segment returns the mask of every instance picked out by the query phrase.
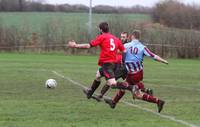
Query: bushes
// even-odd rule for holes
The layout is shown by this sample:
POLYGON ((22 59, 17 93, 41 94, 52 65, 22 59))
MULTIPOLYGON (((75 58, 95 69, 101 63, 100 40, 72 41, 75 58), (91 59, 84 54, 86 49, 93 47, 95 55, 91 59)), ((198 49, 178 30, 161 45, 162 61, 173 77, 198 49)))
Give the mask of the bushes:
POLYGON ((154 9, 153 8, 152 17, 154 22, 160 23, 167 26, 172 27, 180 28, 185 29, 196 29, 200 30, 200 7, 198 6, 192 5, 194 6, 188 5, 186 5, 175 0, 168 0, 161 2, 157 4, 156 5, 154 9))
POLYGON ((160 55, 165 57, 184 58, 196 58, 200 56, 199 51, 198 53, 198 48, 200 45, 200 32, 191 30, 170 29, 168 28, 162 29, 156 28, 146 29, 143 32, 143 40, 151 50, 160 55))
MULTIPOLYGON (((35 32, 33 33, 29 25, 24 22, 21 27, 9 27, 0 23, 0 51, 14 51, 23 52, 27 51, 40 52, 64 51, 68 54, 94 54, 99 51, 94 48, 93 50, 69 49, 66 46, 67 41, 73 39, 80 43, 88 43, 88 37, 87 32, 88 32, 86 24, 81 23, 79 19, 65 23, 63 18, 55 18, 51 17, 53 18, 48 18, 47 22, 42 25, 40 33, 35 32)), ((130 33, 135 29, 140 29, 142 32, 142 40, 151 50, 159 55, 166 57, 185 58, 196 58, 200 57, 199 49, 198 48, 200 45, 200 32, 193 30, 183 30, 171 28, 167 28, 162 26, 158 24, 143 23, 133 22, 133 20, 128 18, 124 15, 111 15, 114 17, 108 16, 111 17, 107 19, 110 27, 111 32, 117 36, 119 36, 122 31, 126 31, 130 33)), ((93 27, 93 36, 94 38, 98 31, 97 27, 96 27, 93 27)), ((101 21, 97 20, 94 24, 94 26, 97 26, 101 21)))

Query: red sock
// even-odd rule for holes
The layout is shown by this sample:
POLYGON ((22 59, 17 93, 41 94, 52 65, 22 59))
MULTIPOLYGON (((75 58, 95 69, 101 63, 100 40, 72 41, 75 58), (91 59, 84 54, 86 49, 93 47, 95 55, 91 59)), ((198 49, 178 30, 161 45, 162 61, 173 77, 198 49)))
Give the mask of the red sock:
POLYGON ((132 91, 133 87, 133 85, 130 85, 126 82, 118 82, 117 81, 116 86, 118 89, 128 90, 132 91))
POLYGON ((145 93, 144 94, 142 99, 145 101, 154 103, 158 103, 159 101, 159 99, 153 96, 149 95, 145 93))
POLYGON ((120 99, 124 96, 125 92, 125 91, 120 90, 118 91, 117 92, 113 99, 112 99, 115 104, 119 102, 120 99))
POLYGON ((141 82, 140 82, 137 84, 139 89, 144 89, 144 84, 141 82))

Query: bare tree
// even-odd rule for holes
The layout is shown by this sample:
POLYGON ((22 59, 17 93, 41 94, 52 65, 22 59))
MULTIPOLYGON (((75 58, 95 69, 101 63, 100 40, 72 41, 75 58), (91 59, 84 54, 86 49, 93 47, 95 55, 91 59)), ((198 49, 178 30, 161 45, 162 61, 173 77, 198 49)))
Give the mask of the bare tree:
POLYGON ((175 0, 167 0, 157 4, 153 11, 152 16, 154 22, 157 22, 170 27, 174 27, 186 29, 199 29, 200 27, 200 16, 199 11, 200 13, 200 7, 196 6, 186 5, 175 0))

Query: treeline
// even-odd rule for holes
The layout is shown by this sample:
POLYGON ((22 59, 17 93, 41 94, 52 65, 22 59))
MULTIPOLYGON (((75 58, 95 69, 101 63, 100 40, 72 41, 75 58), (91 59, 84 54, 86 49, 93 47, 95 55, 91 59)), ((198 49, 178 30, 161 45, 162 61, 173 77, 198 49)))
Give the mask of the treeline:
POLYGON ((28 0, 0 0, 0 11, 5 12, 29 12, 33 11, 40 12, 54 12, 58 11, 63 12, 61 11, 68 12, 81 12, 88 11, 88 7, 83 5, 67 5, 69 4, 57 5, 47 4, 43 2, 41 1, 43 0, 38 1, 28 0))
MULTIPOLYGON (((43 0, 38 1, 22 0, 0 0, 0 11, 3 12, 13 12, 11 11, 26 12, 34 11, 41 12, 87 12, 89 11, 89 7, 81 4, 72 5, 66 4, 56 5, 48 4, 41 1, 43 0)), ((103 5, 99 5, 94 7, 93 8, 93 12, 96 13, 149 13, 153 10, 151 8, 140 6, 134 6, 129 8, 123 7, 115 7, 103 5)))
POLYGON ((195 29, 200 30, 200 6, 193 4, 195 5, 186 5, 176 0, 165 0, 165 1, 158 3, 153 10, 152 15, 153 21, 164 25, 166 26, 179 28, 186 29, 195 29))

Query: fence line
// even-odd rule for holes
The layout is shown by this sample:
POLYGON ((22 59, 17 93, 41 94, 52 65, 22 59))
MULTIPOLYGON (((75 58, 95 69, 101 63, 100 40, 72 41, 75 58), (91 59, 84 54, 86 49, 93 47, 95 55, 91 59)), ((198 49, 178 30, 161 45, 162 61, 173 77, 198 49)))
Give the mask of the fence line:
MULTIPOLYGON (((90 50, 75 49, 71 49, 67 47, 67 43, 65 44, 53 43, 55 44, 50 43, 52 44, 48 44, 38 45, 37 44, 31 45, 27 45, 9 46, 0 46, 0 53, 1 51, 10 52, 14 51, 17 52, 28 52, 43 53, 54 52, 61 51, 66 53, 64 54, 70 54, 85 55, 89 55, 87 54, 94 55, 95 55, 100 51, 96 49, 98 48, 88 49, 90 50)), ((160 56, 164 57, 183 58, 199 58, 200 56, 200 46, 182 46, 178 45, 162 44, 156 44, 144 43, 151 51, 159 55, 160 56)))
MULTIPOLYGON (((13 46, 0 46, 0 49, 13 49, 17 48, 15 49, 20 48, 46 48, 50 47, 48 48, 57 47, 66 47, 67 49, 67 44, 49 44, 47 45, 37 45, 31 46, 33 45, 27 45, 13 46)), ((144 45, 149 46, 157 46, 161 47, 174 48, 188 48, 193 49, 200 48, 200 44, 199 47, 192 46, 186 47, 188 46, 181 46, 166 44, 156 44, 144 43, 144 45)))

